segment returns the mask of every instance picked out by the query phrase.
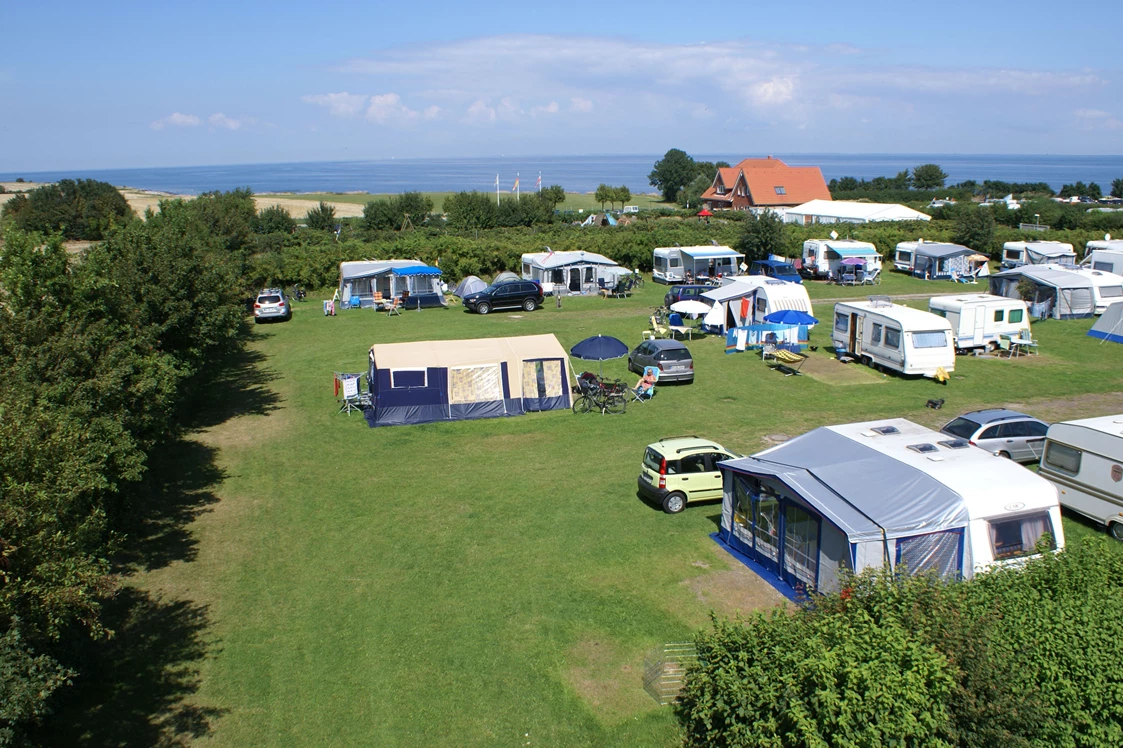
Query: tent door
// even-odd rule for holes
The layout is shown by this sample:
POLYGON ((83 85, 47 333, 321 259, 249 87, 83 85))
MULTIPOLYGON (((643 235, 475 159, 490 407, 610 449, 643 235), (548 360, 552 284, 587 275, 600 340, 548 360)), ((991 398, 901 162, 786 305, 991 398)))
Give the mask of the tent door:
POLYGON ((581 283, 580 268, 572 268, 569 272, 569 280, 568 287, 571 292, 581 292, 581 283))
POLYGON ((777 497, 767 494, 762 494, 753 497, 753 529, 754 549, 758 561, 767 568, 774 572, 779 574, 780 534, 780 505, 777 497))
POLYGON ((817 586, 819 547, 819 518, 793 503, 787 503, 784 508, 783 551, 783 567, 782 574, 784 581, 798 590, 802 587, 807 592, 813 591, 817 586))
POLYGON ((985 326, 985 322, 987 311, 983 306, 976 307, 974 322, 974 326, 973 341, 977 344, 982 342, 984 338, 985 326))

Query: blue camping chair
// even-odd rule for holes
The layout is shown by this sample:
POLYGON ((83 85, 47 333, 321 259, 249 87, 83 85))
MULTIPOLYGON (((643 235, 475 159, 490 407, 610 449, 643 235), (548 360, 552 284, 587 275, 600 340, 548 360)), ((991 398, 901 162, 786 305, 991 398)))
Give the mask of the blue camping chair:
POLYGON ((632 390, 633 401, 644 402, 651 399, 655 393, 655 385, 659 378, 660 370, 654 366, 646 366, 643 375, 645 379, 651 378, 653 380, 648 387, 644 387, 642 381, 639 387, 632 390))
POLYGON ((360 296, 356 295, 351 295, 349 302, 349 308, 354 309, 361 309, 361 300, 360 296))

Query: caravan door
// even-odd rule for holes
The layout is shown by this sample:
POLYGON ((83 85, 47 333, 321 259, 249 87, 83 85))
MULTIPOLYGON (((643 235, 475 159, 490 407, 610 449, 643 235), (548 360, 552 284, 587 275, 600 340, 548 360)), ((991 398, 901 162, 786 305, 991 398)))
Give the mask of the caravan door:
POLYGON ((974 319, 974 329, 972 342, 977 345, 981 345, 984 340, 986 316, 988 311, 984 306, 980 305, 976 307, 974 319))
POLYGON ((861 336, 859 333, 860 326, 863 321, 857 313, 851 313, 850 317, 849 344, 849 351, 856 355, 861 355, 860 344, 861 346, 861 336))

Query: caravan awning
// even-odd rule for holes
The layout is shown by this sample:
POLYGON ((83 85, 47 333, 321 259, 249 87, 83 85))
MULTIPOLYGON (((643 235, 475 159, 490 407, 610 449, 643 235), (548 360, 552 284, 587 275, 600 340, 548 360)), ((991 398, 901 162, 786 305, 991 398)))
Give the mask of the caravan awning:
POLYGON ((401 276, 440 276, 442 271, 438 268, 421 265, 403 268, 396 268, 392 271, 394 275, 401 276))
POLYGON ((745 283, 733 282, 703 293, 702 297, 713 301, 719 303, 751 295, 756 292, 757 287, 745 283))
POLYGON ((726 247, 712 246, 714 247, 681 247, 681 253, 687 255, 696 260, 700 260, 723 258, 743 258, 744 255, 726 247))
POLYGON ((828 248, 843 258, 854 257, 865 257, 876 256, 879 254, 874 248, 866 247, 858 247, 836 248, 828 244, 828 248))

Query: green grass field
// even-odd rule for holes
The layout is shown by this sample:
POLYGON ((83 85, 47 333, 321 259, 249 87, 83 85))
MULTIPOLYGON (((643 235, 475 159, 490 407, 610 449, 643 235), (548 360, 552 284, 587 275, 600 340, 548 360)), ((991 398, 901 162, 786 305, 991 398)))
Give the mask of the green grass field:
MULTIPOLYGON (((649 283, 629 300, 568 299, 532 313, 468 314, 460 307, 387 316, 366 309, 324 318, 316 294, 287 323, 257 326, 238 396, 250 413, 222 420, 193 438, 215 454, 214 503, 188 527, 195 554, 132 579, 145 591, 205 607, 209 626, 194 704, 215 714, 207 746, 443 745, 666 746, 679 741, 675 719, 642 691, 643 656, 663 643, 686 640, 716 611, 726 616, 774 604, 776 597, 712 543, 721 506, 692 506, 679 516, 667 516, 637 499, 635 481, 644 445, 666 435, 703 434, 742 454, 756 451, 777 435, 792 436, 825 424, 899 416, 936 426, 963 410, 1007 403, 1050 419, 1122 411, 1123 348, 1085 337, 1091 320, 1036 324, 1043 355, 1018 361, 960 357, 950 385, 889 377, 828 360, 826 325, 811 334, 825 376, 783 377, 752 354, 725 355, 723 339, 695 339, 690 345, 697 371, 693 386, 661 386, 655 399, 616 417, 555 412, 502 419, 369 430, 361 416, 337 415, 331 373, 364 371, 371 343, 554 333, 566 349, 587 336, 607 333, 635 345, 666 288, 649 283), (924 409, 930 397, 946 398, 943 412, 924 409)), ((817 300, 879 292, 918 293, 958 290, 890 274, 879 289, 842 289, 812 284, 817 300)), ((1089 525, 1067 522, 1069 537, 1103 534, 1089 525)), ((606 363, 605 373, 634 379, 621 360, 606 363)), ((830 319, 830 303, 816 306, 819 319, 830 319)))
MULTIPOLYGON (((309 193, 273 195, 267 193, 256 196, 264 199, 272 196, 306 200, 313 204, 321 201, 349 203, 364 205, 373 200, 386 199, 397 195, 362 193, 309 193)), ((602 210, 601 204, 594 200, 593 193, 577 193, 567 192, 565 201, 557 207, 561 210, 582 210, 586 212, 602 210)), ((642 209, 678 207, 661 202, 659 194, 640 194, 632 196, 628 204, 638 206, 642 209)), ((438 213, 442 212, 444 199, 455 193, 449 192, 428 192, 422 194, 431 199, 434 205, 434 211, 438 213)), ((514 197, 513 193, 503 189, 501 197, 514 197)), ((622 207, 618 204, 614 207, 618 210, 622 207)), ((606 203, 605 208, 612 207, 606 203)))

